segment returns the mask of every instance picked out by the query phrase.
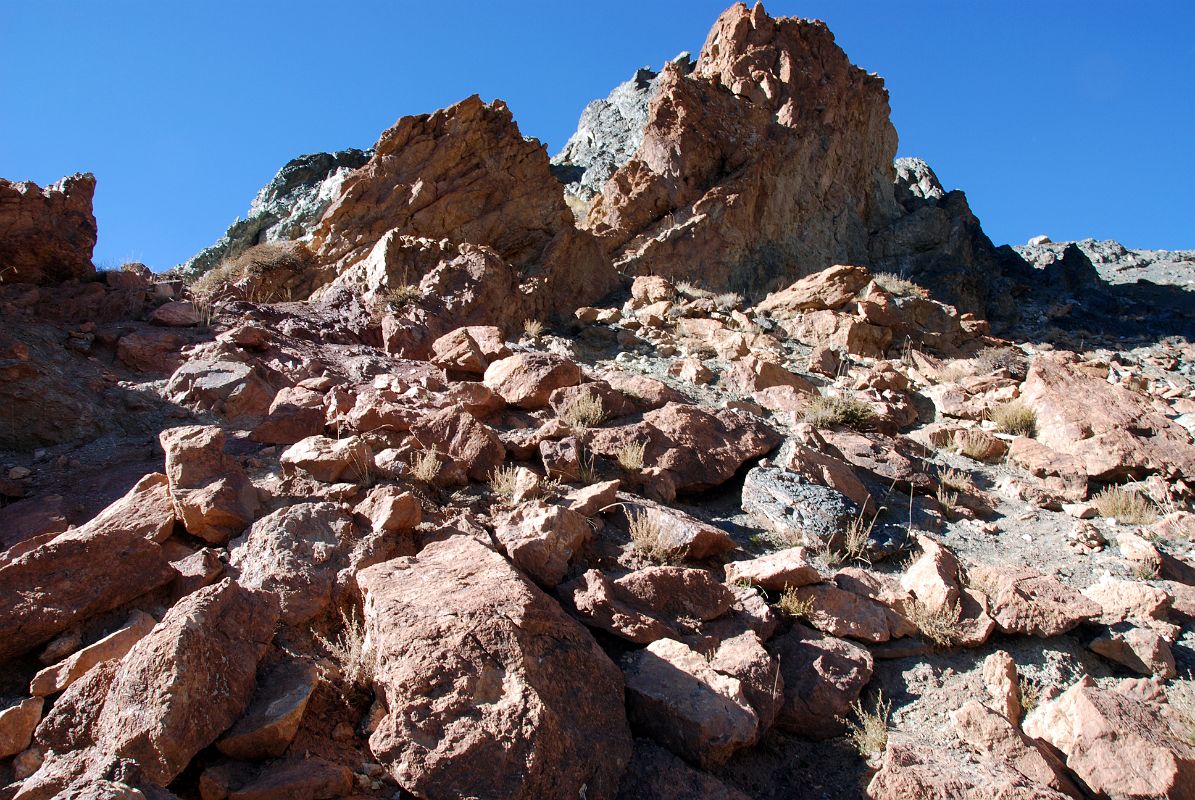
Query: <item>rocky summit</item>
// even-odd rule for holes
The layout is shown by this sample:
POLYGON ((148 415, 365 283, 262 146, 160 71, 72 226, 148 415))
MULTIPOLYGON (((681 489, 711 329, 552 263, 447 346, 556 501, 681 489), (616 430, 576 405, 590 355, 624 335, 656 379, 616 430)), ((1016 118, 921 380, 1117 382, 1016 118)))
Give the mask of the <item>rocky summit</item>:
POLYGON ((137 264, 96 271, 92 175, 73 175, 48 188, 0 179, 0 798, 340 799, 345 798, 827 799, 1195 798, 1195 268, 1190 251, 1134 251, 1106 241, 993 245, 960 190, 947 191, 924 159, 898 158, 884 80, 853 65, 824 24, 736 4, 717 18, 700 53, 642 70, 585 109, 576 133, 555 157, 523 133, 504 102, 476 97, 396 122, 369 148, 292 159, 215 244, 164 275, 137 264))

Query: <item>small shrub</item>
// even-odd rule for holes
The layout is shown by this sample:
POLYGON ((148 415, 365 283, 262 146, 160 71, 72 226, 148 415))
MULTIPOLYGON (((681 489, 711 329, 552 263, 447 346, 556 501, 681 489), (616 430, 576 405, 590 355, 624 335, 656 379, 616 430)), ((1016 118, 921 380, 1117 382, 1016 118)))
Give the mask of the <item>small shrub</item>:
POLYGON ((510 501, 513 497, 516 485, 517 466, 497 466, 491 473, 489 484, 492 493, 504 501, 510 501))
POLYGON ((915 296, 926 297, 928 292, 914 282, 893 273, 877 273, 873 275, 873 279, 880 288, 894 296, 915 296))
POLYGON ((523 328, 525 336, 534 341, 538 341, 545 331, 545 326, 542 321, 534 319, 528 319, 524 321, 523 328))
POLYGON ((1020 703, 1022 708, 1023 714, 1028 714, 1040 704, 1043 692, 1043 687, 1041 682, 1037 679, 1026 677, 1020 677, 1018 683, 1020 703))
POLYGON ((892 702, 884 700, 882 691, 879 691, 873 711, 869 711, 864 708, 861 700, 857 699, 851 706, 855 719, 846 719, 842 720, 848 727, 848 734, 860 756, 867 758, 884 752, 887 743, 889 723, 892 702))
POLYGON ((410 465, 411 476, 424 483, 430 483, 439 475, 441 467, 440 458, 434 450, 429 449, 423 451, 410 465))
POLYGON ((947 513, 953 512, 957 508, 959 494, 956 492, 951 492, 945 484, 940 484, 937 490, 936 497, 939 503, 947 513))
POLYGON ((867 557, 868 542, 879 516, 878 512, 867 522, 864 517, 865 510, 861 509, 858 515, 852 519, 848 525, 843 538, 843 554, 847 560, 856 561, 866 561, 867 557))
POLYGON ((591 485, 597 482, 599 479, 596 463, 596 457, 591 453, 582 450, 579 455, 578 460, 579 482, 585 485, 591 485))
POLYGON ((781 611, 795 618, 808 619, 814 611, 814 604, 812 598, 801 598, 796 588, 791 587, 785 589, 781 594, 776 605, 781 611))
POLYGON ((819 396, 813 398, 804 413, 804 420, 819 428, 826 428, 841 425, 861 430, 867 428, 875 417, 874 409, 866 402, 859 400, 834 396, 819 396))
POLYGON ((1006 369, 1012 378, 1023 381, 1027 374, 1028 361, 1024 353, 1017 349, 1009 347, 989 347, 982 350, 976 355, 974 360, 977 374, 989 374, 1001 369, 1006 369))
POLYGON ((916 628, 928 639, 939 647, 948 648, 956 644, 961 637, 962 630, 960 621, 961 610, 959 605, 936 608, 928 606, 915 598, 909 607, 909 618, 916 628))
POLYGON ((1151 559, 1146 560, 1134 561, 1131 566, 1131 572, 1134 577, 1142 581, 1147 581, 1156 579, 1160 576, 1161 570, 1161 564, 1151 559))
POLYGON ((995 425, 997 431, 1006 434, 1032 437, 1036 435, 1036 429, 1037 419, 1034 410, 1020 401, 1012 401, 992 410, 990 414, 990 419, 995 425))
POLYGON ((363 622, 352 612, 346 614, 343 610, 340 615, 341 623, 341 632, 333 639, 329 639, 317 633, 313 637, 338 667, 340 679, 347 687, 355 689, 368 689, 373 679, 372 664, 365 651, 365 634, 363 622))
POLYGON ((669 560, 669 553, 664 544, 663 533, 658 520, 651 514, 647 512, 632 512, 628 515, 630 536, 634 549, 656 562, 664 562, 669 560))
POLYGON ((386 291, 381 295, 381 299, 386 309, 393 313, 398 313, 423 296, 423 291, 419 286, 412 284, 404 284, 386 291))
POLYGON ((739 308, 743 302, 741 294, 730 292, 714 295, 713 300, 716 307, 720 310, 728 313, 733 310, 739 308))
POLYGON ((619 448, 616 453, 616 460, 623 469, 629 472, 635 472, 643 468, 646 448, 646 443, 628 443, 619 448))
POLYGON ((950 448, 970 459, 980 461, 985 460, 989 455, 991 443, 991 438, 979 430, 971 429, 955 431, 950 448))
POLYGON ((586 428, 598 425, 605 419, 605 414, 602 399, 592 392, 586 391, 575 394, 562 409, 560 413, 560 419, 573 428, 586 428))
POLYGON ((939 473, 939 481, 942 486, 961 492, 970 492, 975 488, 970 476, 965 472, 961 470, 952 468, 946 468, 939 473))
POLYGON ((1120 523, 1133 525, 1148 524, 1157 520, 1157 507, 1138 492, 1127 490, 1118 486, 1111 486, 1097 493, 1090 502, 1102 517, 1115 519, 1120 523))

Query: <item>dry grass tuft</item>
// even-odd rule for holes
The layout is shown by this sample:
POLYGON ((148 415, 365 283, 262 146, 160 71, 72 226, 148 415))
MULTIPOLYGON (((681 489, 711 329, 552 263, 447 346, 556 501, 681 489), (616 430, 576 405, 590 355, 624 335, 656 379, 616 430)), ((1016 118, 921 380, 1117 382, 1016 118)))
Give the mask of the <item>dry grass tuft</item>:
POLYGON ((1006 434, 1032 437, 1036 435, 1037 418, 1034 410, 1022 402, 1014 400, 1001 406, 997 407, 990 412, 990 419, 995 425, 997 431, 1006 434))
POLYGON ((743 298, 739 293, 727 292, 715 295, 712 299, 715 305, 719 310, 727 313, 741 307, 743 302, 743 298))
MULTIPOLYGON (((311 256, 305 246, 297 242, 268 242, 252 246, 236 256, 224 259, 219 264, 190 283, 189 288, 194 299, 210 301, 229 295, 233 284, 246 281, 255 284, 262 284, 264 279, 288 274, 295 276, 308 271, 311 265, 311 256)), ((257 302, 271 302, 291 299, 289 291, 283 291, 283 297, 258 296, 258 290, 249 286, 250 300, 257 302)))
POLYGON ((1018 684, 1020 703, 1024 714, 1026 715, 1038 706, 1041 702, 1044 688, 1040 680, 1023 676, 1019 678, 1018 684))
POLYGON ((408 306, 417 301, 423 296, 423 291, 418 285, 410 284, 404 284, 381 293, 380 298, 385 308, 392 313, 399 313, 408 306))
POLYGON ((819 396, 813 398, 804 413, 804 420, 818 428, 829 428, 839 424, 859 430, 868 428, 875 416, 874 409, 866 402, 859 400, 834 396, 819 396))
POLYGON ((652 560, 661 563, 665 563, 671 560, 670 555, 664 543, 663 531, 656 517, 648 512, 630 512, 628 516, 630 537, 635 550, 652 560))
POLYGON ((646 448, 646 443, 629 443, 624 445, 617 450, 615 455, 618 463, 623 469, 629 472, 634 472, 643 468, 646 448))
POLYGON ((711 299, 715 296, 713 292, 700 287, 693 283, 688 281, 681 281, 675 284, 675 289, 679 294, 692 300, 703 299, 711 299))
POLYGON ((989 454, 990 438, 981 431, 974 429, 963 429, 955 432, 951 442, 950 448, 972 460, 983 461, 989 454))
POLYGON ((948 487, 944 484, 940 484, 936 493, 936 498, 940 505, 949 513, 954 511, 958 505, 959 493, 950 491, 948 487))
POLYGON ((814 611, 814 604, 812 598, 801 598, 796 588, 789 587, 785 589, 781 594, 775 606, 793 618, 809 619, 814 611))
POLYGON ((894 296, 913 296, 926 297, 928 294, 924 288, 909 280, 893 273, 875 273, 872 278, 881 289, 894 296))
POLYGON ((1093 496, 1090 502, 1102 517, 1116 519, 1119 523, 1136 525, 1149 524, 1157 520, 1157 507, 1142 494, 1116 486, 1110 486, 1093 496))
POLYGON ((535 319, 528 319, 524 321, 523 327, 524 335, 533 341, 538 341, 545 331, 545 326, 542 321, 535 319))
POLYGON ((492 493, 504 501, 510 501, 513 497, 516 485, 517 467, 513 465, 505 466, 500 465, 491 472, 489 484, 492 493))
POLYGON ((928 606, 915 598, 909 607, 909 619, 924 636, 936 645, 943 648, 953 647, 960 640, 962 633, 962 627, 960 622, 961 610, 959 606, 936 608, 928 606))
POLYGON ((938 477, 941 485, 959 492, 969 492, 974 490, 974 484, 970 476, 962 470, 951 468, 945 468, 940 473, 938 477))
POLYGON ((346 614, 343 610, 340 615, 341 623, 341 632, 332 640, 315 632, 314 639, 327 653, 338 669, 340 680, 348 687, 355 689, 366 689, 370 687, 373 677, 373 666, 365 651, 365 634, 363 622, 352 612, 346 614))
POLYGON ((410 471, 413 478, 424 483, 430 483, 439 475, 441 468, 440 458, 434 450, 429 449, 423 451, 410 465, 410 471))
POLYGON ((982 349, 974 358, 977 374, 989 374, 1005 368, 1012 377, 1018 380, 1022 380, 1027 376, 1028 361, 1024 353, 1017 349, 1010 347, 990 347, 982 349))
POLYGON ((560 413, 560 419, 573 428, 586 428, 598 425, 605 420, 606 415, 601 398, 588 390, 577 394, 563 407, 560 413))
POLYGON ((846 719, 841 720, 848 726, 848 734, 860 756, 866 758, 883 753, 886 747, 891 709, 891 702, 884 700, 882 690, 877 695, 876 703, 873 710, 869 711, 863 707, 862 701, 858 699, 850 706, 856 720, 846 719))

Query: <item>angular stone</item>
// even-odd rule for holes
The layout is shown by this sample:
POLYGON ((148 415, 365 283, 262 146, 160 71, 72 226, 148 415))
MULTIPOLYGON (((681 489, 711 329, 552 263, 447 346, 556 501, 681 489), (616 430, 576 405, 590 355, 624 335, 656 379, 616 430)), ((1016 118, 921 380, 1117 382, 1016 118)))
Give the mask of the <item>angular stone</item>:
POLYGON ((976 565, 969 570, 973 583, 982 587, 989 596, 991 605, 989 612, 1004 633, 1030 634, 1041 637, 1052 637, 1070 630, 1082 622, 1100 614, 1101 608, 1078 591, 1063 584, 1056 579, 1043 575, 1025 567, 999 567, 976 565))
POLYGON ((968 800, 1066 800, 1067 795, 1037 783, 1011 768, 991 759, 975 759, 958 750, 903 744, 890 737, 880 768, 868 783, 866 796, 872 800, 937 800, 941 798, 958 798, 968 800))
POLYGON ((35 729, 40 721, 44 701, 42 697, 31 697, 0 710, 0 759, 20 753, 29 747, 35 729))
POLYGON ((838 638, 827 636, 795 622, 790 631, 771 640, 766 647, 779 661, 785 689, 785 701, 776 718, 776 726, 790 732, 816 739, 823 739, 838 735, 846 729, 840 719, 848 717, 851 703, 857 700, 863 688, 871 679, 874 663, 872 657, 866 649, 838 638))
POLYGON ((153 629, 157 622, 151 615, 136 610, 121 628, 90 645, 79 650, 64 660, 37 673, 30 685, 30 693, 35 696, 42 697, 58 693, 64 690, 98 664, 104 661, 122 658, 136 643, 153 629))
POLYGON ((1011 655, 1005 651, 1000 650, 986 657, 982 667, 982 676, 989 695, 991 706, 1014 725, 1018 725, 1022 711, 1020 685, 1016 664, 1011 655))
POLYGON ((284 469, 297 469, 307 473, 315 480, 326 483, 334 483, 342 480, 358 480, 367 475, 373 467, 373 454, 364 440, 355 436, 339 440, 317 435, 302 439, 283 452, 280 459, 284 469))
POLYGON ((819 582, 821 577, 817 569, 807 558, 805 547, 792 547, 748 560, 731 562, 725 566, 726 583, 733 583, 744 581, 768 591, 777 592, 819 582))
POLYGON ((279 757, 284 754, 297 732, 310 698, 318 683, 319 677, 314 664, 306 661, 288 661, 270 670, 259 679, 256 692, 245 713, 217 743, 217 748, 227 756, 244 761, 279 757))
POLYGON ((558 388, 575 385, 581 382, 583 376, 579 367, 571 361, 560 356, 546 353, 520 353, 492 363, 485 371, 483 382, 511 405, 530 410, 547 407, 552 392, 558 388))
POLYGON ((581 514, 559 505, 552 505, 539 501, 528 501, 498 515, 495 521, 495 535, 500 547, 517 567, 543 587, 553 588, 565 577, 572 559, 593 536, 588 520, 581 514))
POLYGON ((654 547, 663 557, 686 560, 699 560, 719 555, 734 549, 735 543, 726 531, 703 522, 676 509, 647 501, 634 501, 627 499, 622 504, 621 511, 628 520, 632 517, 645 517, 648 526, 659 532, 654 547))
POLYGON ((1027 737, 1016 728, 1016 718, 1007 718, 976 701, 972 700, 950 715, 961 739, 982 757, 991 758, 1023 775, 1031 781, 1078 800, 1084 797, 1067 775, 1066 769, 1059 758, 1036 741, 1027 737))
POLYGON ((271 444, 292 444, 310 436, 323 434, 325 421, 324 410, 324 394, 298 386, 283 388, 275 395, 265 419, 254 428, 250 436, 251 440, 271 444))
POLYGON ((1091 650, 1108 659, 1145 676, 1155 676, 1163 680, 1169 680, 1177 675, 1175 660, 1170 646, 1156 631, 1123 624, 1116 626, 1094 640, 1089 645, 1091 650))
POLYGON ((422 509, 418 500, 414 495, 391 484, 382 484, 371 489, 364 499, 354 508, 355 512, 368 518, 375 531, 397 532, 414 530, 422 521, 422 509))
POLYGON ((488 480, 492 472, 505 459, 506 451, 496 433, 469 413, 458 406, 446 408, 425 417, 411 426, 411 433, 425 448, 431 449, 452 462, 472 480, 481 481, 488 480))
POLYGON ((176 515, 190 534, 215 544, 223 544, 251 523, 259 505, 255 489, 238 462, 224 453, 225 439, 223 431, 218 426, 186 426, 164 430, 158 437, 166 454, 165 464, 176 515))

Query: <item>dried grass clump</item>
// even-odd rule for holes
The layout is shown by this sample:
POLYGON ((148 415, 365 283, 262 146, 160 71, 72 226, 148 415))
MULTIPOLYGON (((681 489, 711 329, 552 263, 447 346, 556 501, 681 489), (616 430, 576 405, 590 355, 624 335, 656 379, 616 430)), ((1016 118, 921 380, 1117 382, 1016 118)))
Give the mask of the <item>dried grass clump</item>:
POLYGON ((727 313, 740 307, 743 302, 743 298, 740 294, 732 292, 728 292, 715 295, 712 299, 715 306, 720 310, 727 313))
POLYGON ((433 450, 428 449, 422 452, 410 465, 410 471, 413 478, 424 483, 430 483, 440 474, 441 464, 438 454, 433 450))
POLYGON ((643 468, 646 449, 646 443, 629 443, 620 447, 616 452, 616 460, 623 469, 629 472, 634 472, 643 468))
POLYGON ((941 366, 935 371, 934 378, 938 383, 954 383, 965 377, 972 375, 973 371, 968 362, 964 360, 957 360, 941 366))
POLYGON ((1028 677, 1020 677, 1018 682, 1019 695, 1022 712, 1026 715, 1038 706, 1041 702, 1044 688, 1040 680, 1028 677))
POLYGON ((929 295, 924 288, 909 280, 893 273, 875 273, 872 278, 881 289, 894 296, 914 296, 925 297, 929 295))
POLYGON ((1028 361, 1024 353, 1017 349, 1010 347, 990 347, 982 349, 974 358, 977 374, 989 374, 1005 368, 1014 379, 1023 380, 1027 374, 1028 361))
POLYGON ((670 560, 670 555, 664 543, 663 531, 657 519, 648 512, 630 512, 628 516, 630 537, 635 550, 652 560, 664 564, 670 560))
POLYGON ((380 295, 385 308, 392 313, 399 313, 408 306, 420 299, 423 295, 423 291, 417 284, 404 284, 388 290, 380 295))
POLYGON ((804 420, 818 428, 829 428, 837 425, 841 425, 860 430, 868 428, 875 416, 875 412, 871 405, 864 401, 834 396, 819 396, 813 398, 804 413, 804 420))
POLYGON ((284 287, 290 278, 308 271, 311 265, 311 254, 300 242, 268 242, 252 246, 235 256, 222 260, 218 265, 191 282, 189 288, 193 297, 199 300, 213 301, 232 292, 232 285, 247 282, 246 298, 254 302, 272 302, 292 299, 290 290, 284 287))
POLYGON ((964 429, 956 432, 952 439, 951 448, 963 455, 973 460, 981 461, 988 458, 991 444, 991 439, 981 431, 973 429, 964 429))
POLYGON ((962 470, 948 467, 942 470, 938 477, 941 485, 960 492, 968 492, 975 489, 971 476, 962 470))
POLYGON ((365 632, 363 622, 352 612, 347 613, 340 612, 341 632, 332 640, 318 633, 313 634, 316 641, 327 653, 329 657, 337 666, 340 679, 346 687, 357 689, 368 689, 373 679, 373 666, 365 651, 365 632))
POLYGON ((586 428, 598 425, 605 420, 606 416, 602 401, 600 397, 589 391, 576 393, 565 405, 560 412, 560 419, 573 428, 586 428))
POLYGON ((858 698, 851 706, 855 719, 842 719, 848 727, 848 735, 860 756, 867 758, 884 752, 887 744, 889 723, 892 702, 884 700, 882 690, 877 695, 876 703, 873 710, 866 710, 858 698))
POLYGON ((1035 411, 1024 403, 1015 400, 991 410, 990 419, 994 423, 998 432, 1013 435, 1032 437, 1036 435, 1037 420, 1035 411))
POLYGON ((535 319, 528 319, 524 321, 523 327, 524 335, 533 341, 539 341, 545 330, 545 326, 542 321, 535 319))
POLYGON ((504 501, 508 501, 513 498, 516 486, 517 466, 497 466, 491 473, 489 484, 492 493, 504 501))
POLYGON ((1110 486, 1096 494, 1090 501, 1101 517, 1116 519, 1119 523, 1135 525, 1148 524, 1156 521, 1158 515, 1156 506, 1140 493, 1117 486, 1110 486))
POLYGON ((962 636, 961 609, 959 605, 934 608, 915 598, 909 607, 909 619, 920 632, 924 636, 939 647, 948 648, 958 643, 962 636))
POLYGON ((814 605, 812 597, 804 598, 800 597, 796 588, 789 587, 782 592, 776 604, 779 609, 793 618, 808 619, 814 611, 814 605))
POLYGON ((675 289, 679 294, 692 300, 703 299, 711 299, 715 297, 714 293, 710 291, 700 287, 693 283, 688 281, 681 281, 675 284, 675 289))
POLYGON ((950 491, 948 487, 944 484, 940 484, 936 493, 936 498, 939 503, 948 513, 954 511, 958 506, 959 493, 950 491))

